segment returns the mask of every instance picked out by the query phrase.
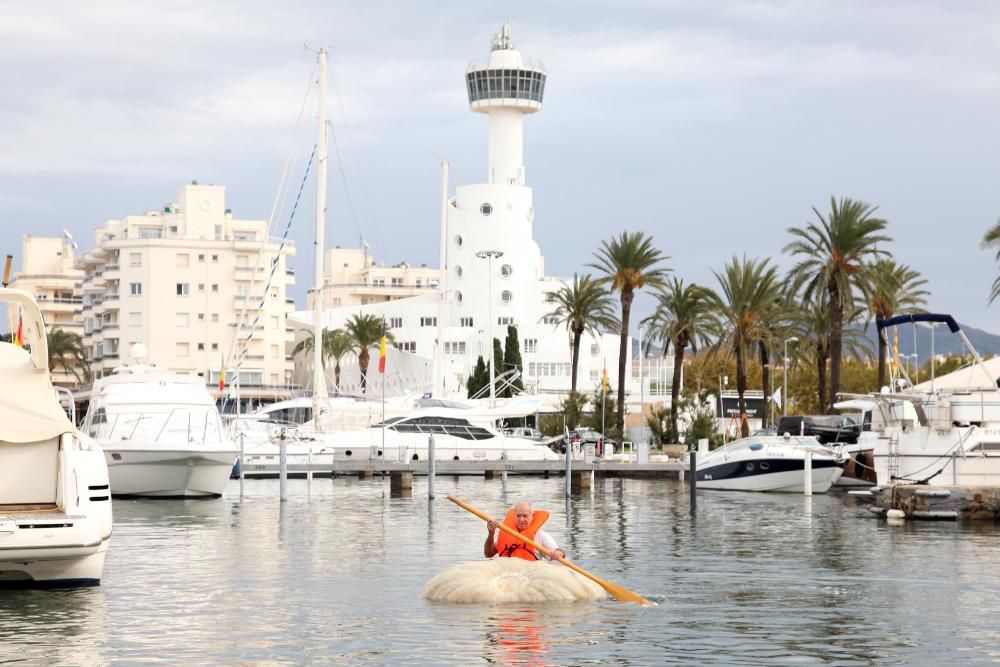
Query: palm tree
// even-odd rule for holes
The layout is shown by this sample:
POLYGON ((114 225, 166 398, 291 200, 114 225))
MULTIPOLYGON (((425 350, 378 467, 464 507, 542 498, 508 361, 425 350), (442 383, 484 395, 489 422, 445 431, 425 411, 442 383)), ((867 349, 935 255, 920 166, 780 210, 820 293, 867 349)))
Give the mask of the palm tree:
POLYGON ((394 340, 391 334, 385 330, 383 321, 378 317, 372 314, 355 314, 344 324, 353 348, 357 353, 361 375, 361 391, 366 392, 368 367, 370 358, 369 348, 379 343, 383 333, 391 344, 394 340))
POLYGON ((844 310, 853 306, 855 288, 859 288, 867 279, 865 261, 888 253, 876 247, 879 242, 889 242, 891 238, 881 233, 888 225, 884 219, 873 217, 877 207, 848 198, 835 199, 831 196, 831 211, 824 217, 816 208, 812 209, 819 221, 806 224, 805 228, 791 228, 787 230, 795 239, 784 248, 784 252, 805 257, 793 268, 794 286, 804 285, 806 299, 812 298, 816 292, 826 290, 830 312, 830 397, 834 398, 839 390, 843 337, 844 310))
MULTIPOLYGON (((985 249, 993 246, 997 247, 996 259, 1000 262, 1000 220, 986 232, 981 243, 981 247, 985 249)), ((991 288, 990 297, 988 303, 992 304, 995 299, 1000 295, 1000 276, 993 283, 991 288)))
POLYGON ((596 261, 588 265, 606 274, 605 281, 609 282, 611 291, 619 291, 621 304, 619 360, 618 369, 618 394, 616 424, 618 433, 624 433, 625 384, 628 361, 629 321, 635 291, 647 285, 654 287, 661 287, 670 269, 660 266, 660 262, 670 259, 653 246, 652 239, 643 233, 623 231, 619 237, 604 242, 595 254, 596 261))
POLYGON ((641 321, 651 330, 651 339, 663 342, 663 356, 667 355, 668 345, 673 347, 674 355, 673 377, 671 388, 670 423, 671 433, 676 442, 678 437, 677 418, 679 394, 685 350, 689 345, 696 354, 698 340, 708 344, 708 332, 715 328, 714 303, 711 291, 695 284, 684 285, 684 281, 675 277, 658 294, 658 305, 654 313, 641 321))
MULTIPOLYGON (((872 265, 869 271, 869 279, 863 287, 868 310, 875 319, 888 319, 895 315, 914 312, 923 306, 928 292, 922 288, 927 282, 918 272, 905 265, 897 264, 893 259, 881 258, 872 265)), ((885 386, 887 382, 885 360, 888 343, 885 330, 878 330, 878 387, 885 386)))
POLYGON ((572 353, 571 392, 575 393, 577 389, 578 365, 581 339, 585 331, 596 337, 599 327, 611 331, 617 331, 619 323, 613 312, 612 299, 605 289, 601 281, 592 279, 590 275, 581 276, 574 274, 572 284, 564 284, 557 291, 549 293, 549 301, 554 304, 553 309, 542 317, 554 320, 555 326, 565 326, 569 333, 572 353))
MULTIPOLYGON (((335 388, 339 391, 342 358, 353 349, 353 344, 349 335, 341 329, 323 329, 322 336, 323 343, 321 353, 322 362, 324 369, 330 359, 335 359, 335 388)), ((304 352, 309 353, 313 348, 314 335, 310 335, 298 343, 293 349, 293 356, 304 352)))
MULTIPOLYGON (((834 402, 836 395, 827 395, 827 366, 830 356, 830 310, 825 292, 818 292, 814 298, 803 303, 792 315, 792 330, 800 340, 800 344, 796 349, 810 352, 812 354, 795 356, 811 356, 817 373, 817 396, 820 409, 834 402)), ((856 326, 850 326, 843 331, 843 343, 850 355, 857 357, 869 354, 868 343, 861 328, 856 326)), ((852 307, 845 312, 845 323, 860 323, 863 316, 863 309, 852 307)))
POLYGON ((719 319, 719 339, 717 344, 736 356, 736 375, 742 437, 749 436, 749 427, 746 416, 745 394, 747 387, 747 355, 753 343, 766 336, 766 323, 775 304, 780 300, 781 288, 777 268, 772 265, 769 259, 751 260, 734 256, 721 273, 713 271, 720 285, 721 294, 712 293, 713 300, 719 319))
POLYGON ((50 372, 55 371, 58 366, 65 371, 73 375, 77 382, 85 381, 90 382, 91 374, 86 359, 81 337, 77 334, 60 329, 54 329, 47 335, 48 347, 48 363, 50 372))

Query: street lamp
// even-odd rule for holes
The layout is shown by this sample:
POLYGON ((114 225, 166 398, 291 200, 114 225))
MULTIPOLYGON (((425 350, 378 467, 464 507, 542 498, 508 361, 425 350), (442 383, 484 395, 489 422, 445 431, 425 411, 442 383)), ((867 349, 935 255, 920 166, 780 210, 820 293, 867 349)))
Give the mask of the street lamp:
POLYGON ((478 258, 488 260, 488 304, 489 336, 487 349, 487 353, 490 361, 489 365, 490 395, 491 401, 495 399, 495 361, 493 351, 493 329, 492 304, 493 300, 492 289, 492 259, 502 257, 504 253, 499 250, 483 250, 475 253, 478 258))
POLYGON ((797 342, 799 339, 795 336, 784 338, 784 352, 782 368, 783 370, 783 391, 782 414, 783 416, 787 416, 787 407, 788 403, 787 392, 788 379, 787 375, 788 353, 787 349, 789 342, 797 342))

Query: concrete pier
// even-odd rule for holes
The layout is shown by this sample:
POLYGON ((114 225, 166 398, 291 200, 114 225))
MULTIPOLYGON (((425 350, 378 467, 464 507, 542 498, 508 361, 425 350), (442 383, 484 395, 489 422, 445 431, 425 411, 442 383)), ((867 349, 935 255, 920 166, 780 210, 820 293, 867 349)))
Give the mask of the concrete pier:
POLYGON ((374 475, 374 470, 370 468, 359 470, 358 475, 359 480, 369 480, 373 479, 374 475))
POLYGON ((484 471, 484 478, 487 480, 494 480, 501 479, 503 473, 499 470, 488 470, 490 469, 484 471))
POLYGON ((585 491, 589 491, 592 487, 592 479, 593 475, 591 471, 586 471, 574 470, 571 474, 571 491, 574 493, 580 493, 585 491))
POLYGON ((412 493, 413 479, 413 473, 406 471, 395 471, 390 474, 390 492, 394 494, 404 495, 408 495, 412 493))

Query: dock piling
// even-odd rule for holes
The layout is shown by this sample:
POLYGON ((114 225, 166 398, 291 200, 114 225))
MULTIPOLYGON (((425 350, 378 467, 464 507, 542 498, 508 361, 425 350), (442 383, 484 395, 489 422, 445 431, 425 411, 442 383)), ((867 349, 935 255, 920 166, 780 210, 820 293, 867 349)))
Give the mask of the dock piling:
POLYGON ((287 501, 287 447, 284 430, 282 432, 279 441, 279 495, 281 503, 287 501))
POLYGON ((435 496, 434 491, 436 468, 436 462, 435 439, 432 433, 428 438, 428 498, 433 500, 435 496))
POLYGON ((690 504, 692 508, 696 505, 696 497, 697 479, 696 474, 697 452, 692 449, 689 453, 689 459, 690 479, 689 483, 690 495, 690 504))
POLYGON ((803 492, 807 497, 812 495, 812 452, 806 452, 804 462, 804 488, 803 492))

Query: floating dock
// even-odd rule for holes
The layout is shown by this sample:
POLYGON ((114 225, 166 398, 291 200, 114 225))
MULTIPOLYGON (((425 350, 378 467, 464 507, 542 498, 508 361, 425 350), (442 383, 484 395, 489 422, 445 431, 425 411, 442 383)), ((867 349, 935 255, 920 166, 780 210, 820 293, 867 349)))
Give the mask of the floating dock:
POLYGON ((937 486, 917 485, 892 485, 881 487, 875 487, 869 490, 873 503, 870 509, 873 513, 884 516, 891 510, 901 511, 906 519, 992 521, 1000 521, 1000 487, 937 486))
MULTIPOLYGON (((435 475, 440 476, 470 476, 497 477, 505 471, 509 474, 551 476, 564 475, 566 464, 562 461, 455 461, 443 460, 435 462, 435 475)), ((678 479, 688 467, 682 462, 647 463, 643 464, 613 461, 573 461, 572 473, 593 472, 596 477, 649 479, 678 479)), ((359 460, 312 466, 312 476, 317 477, 352 476, 366 478, 404 472, 425 476, 428 474, 428 461, 416 461, 404 463, 374 460, 359 460)), ((277 478, 279 473, 277 464, 244 464, 243 471, 246 478, 277 478)), ((309 471, 309 465, 288 463, 287 468, 288 477, 301 478, 306 477, 309 471)))

